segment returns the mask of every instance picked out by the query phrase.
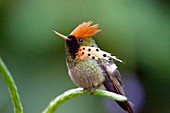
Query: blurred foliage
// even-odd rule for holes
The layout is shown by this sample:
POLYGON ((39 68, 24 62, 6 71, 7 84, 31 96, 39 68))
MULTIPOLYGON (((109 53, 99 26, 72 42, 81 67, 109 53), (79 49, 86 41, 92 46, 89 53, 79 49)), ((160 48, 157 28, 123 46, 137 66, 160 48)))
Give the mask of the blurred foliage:
MULTIPOLYGON (((55 30, 67 35, 81 22, 91 20, 99 24, 102 31, 94 37, 99 46, 104 50, 115 53, 120 58, 126 61, 125 65, 118 64, 119 68, 122 73, 135 73, 144 86, 145 94, 144 106, 140 112, 143 113, 148 113, 152 112, 157 113, 166 113, 170 112, 170 101, 169 97, 170 93, 169 89, 170 85, 170 64, 169 59, 170 55, 170 51, 169 47, 170 43, 170 9, 169 1, 165 0, 131 0, 127 1, 123 0, 109 0, 105 1, 93 0, 89 1, 85 0, 72 0, 68 1, 64 0, 26 0, 0 0, 0 54, 6 63, 14 78, 20 94, 24 109, 26 113, 39 113, 45 108, 52 99, 66 90, 71 88, 76 87, 67 75, 67 71, 65 63, 64 46, 64 41, 61 39, 56 37, 51 30, 55 30)), ((59 108, 59 112, 63 113, 70 112, 78 113, 84 111, 87 113, 102 113, 107 111, 99 97, 89 96, 82 97, 79 97, 69 101, 59 108)), ((11 113, 12 109, 7 88, 1 76, 0 77, 0 113, 11 113)))
POLYGON ((10 93, 11 102, 13 103, 14 111, 16 113, 23 113, 22 105, 20 99, 18 92, 17 87, 13 78, 6 66, 2 59, 1 58, 0 56, 0 74, 1 72, 3 79, 4 77, 4 82, 5 80, 7 87, 8 85, 9 95, 10 93))

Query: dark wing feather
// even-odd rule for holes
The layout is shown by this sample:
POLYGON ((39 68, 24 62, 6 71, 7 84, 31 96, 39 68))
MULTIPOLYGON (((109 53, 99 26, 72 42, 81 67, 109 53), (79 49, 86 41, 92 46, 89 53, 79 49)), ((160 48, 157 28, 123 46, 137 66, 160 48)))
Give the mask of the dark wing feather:
MULTIPOLYGON (((102 68, 105 78, 104 82, 103 80, 103 85, 105 86, 106 90, 117 93, 118 94, 126 96, 125 95, 124 91, 123 89, 121 80, 121 76, 119 72, 116 68, 114 62, 110 63, 104 60, 99 60, 99 62, 98 62, 100 67, 102 68), (114 68, 116 69, 113 69, 114 68)), ((128 101, 122 102, 115 101, 119 104, 120 108, 121 107, 126 111, 130 113, 133 113, 132 107, 131 106, 131 102, 128 101)))

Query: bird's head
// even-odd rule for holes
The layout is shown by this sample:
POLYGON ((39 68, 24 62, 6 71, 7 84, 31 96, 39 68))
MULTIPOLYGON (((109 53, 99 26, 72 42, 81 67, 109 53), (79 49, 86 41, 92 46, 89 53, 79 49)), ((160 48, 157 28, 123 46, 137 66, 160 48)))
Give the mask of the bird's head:
POLYGON ((90 40, 90 37, 101 31, 102 30, 97 29, 99 28, 99 25, 98 24, 92 25, 90 25, 94 22, 90 21, 87 21, 89 22, 84 22, 78 26, 67 36, 65 36, 61 34, 58 32, 54 31, 55 34, 62 38, 67 42, 65 43, 78 43, 81 47, 81 45, 83 46, 87 46, 92 45, 93 42, 90 40))
POLYGON ((92 25, 90 25, 94 22, 91 21, 87 21, 89 22, 84 22, 78 26, 67 36, 65 36, 55 31, 53 31, 54 33, 65 40, 66 44, 66 50, 72 55, 73 55, 74 58, 76 54, 81 46, 94 46, 95 42, 94 41, 91 37, 92 36, 101 31, 102 30, 97 29, 99 28, 99 25, 98 24, 92 25))

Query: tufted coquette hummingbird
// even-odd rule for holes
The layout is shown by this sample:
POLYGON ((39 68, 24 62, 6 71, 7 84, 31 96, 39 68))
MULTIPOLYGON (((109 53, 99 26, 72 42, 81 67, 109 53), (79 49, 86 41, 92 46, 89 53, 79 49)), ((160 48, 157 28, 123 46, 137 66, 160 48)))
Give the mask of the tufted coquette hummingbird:
MULTIPOLYGON (((122 60, 119 59, 115 56, 110 53, 104 51, 99 48, 92 37, 90 36, 92 36, 101 31, 102 30, 98 30, 99 26, 98 24, 92 25, 90 25, 94 22, 90 21, 87 21, 89 22, 84 22, 78 26, 67 36, 65 36, 55 31, 53 32, 57 35, 65 40, 66 61, 68 69, 69 75, 74 83, 83 88, 92 92, 97 88, 101 88, 109 91, 112 92, 125 96, 121 79, 121 76, 114 61, 118 61, 122 63, 122 60)), ((128 101, 122 102, 115 101, 119 104, 120 108, 121 107, 126 111, 129 113, 133 113, 131 102, 127 100, 128 101)))

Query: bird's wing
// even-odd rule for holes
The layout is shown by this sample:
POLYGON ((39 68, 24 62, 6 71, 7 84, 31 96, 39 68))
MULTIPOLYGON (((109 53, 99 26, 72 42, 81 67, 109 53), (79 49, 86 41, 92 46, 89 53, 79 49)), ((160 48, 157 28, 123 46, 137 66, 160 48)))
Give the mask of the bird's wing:
MULTIPOLYGON (((117 93, 118 94, 122 95, 126 96, 125 95, 122 84, 121 80, 121 76, 117 68, 117 67, 113 61, 111 62, 109 62, 105 60, 98 60, 98 63, 99 65, 103 71, 104 77, 105 75, 105 81, 104 79, 103 84, 106 89, 106 90, 117 93)), ((128 113, 133 113, 133 111, 131 106, 131 102, 127 101, 123 102, 120 102, 116 101, 119 105, 120 106, 126 111, 130 112, 128 113)))

